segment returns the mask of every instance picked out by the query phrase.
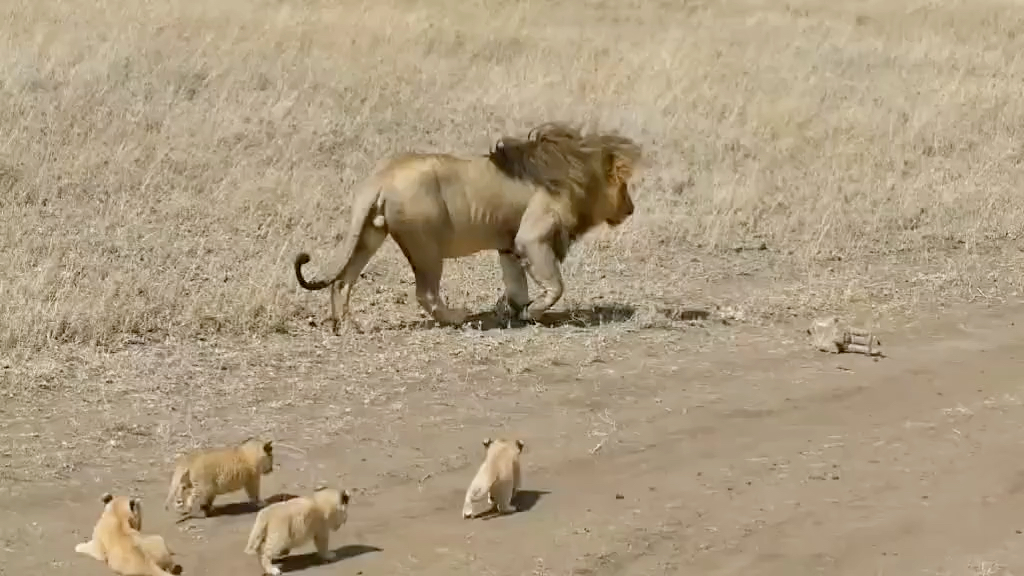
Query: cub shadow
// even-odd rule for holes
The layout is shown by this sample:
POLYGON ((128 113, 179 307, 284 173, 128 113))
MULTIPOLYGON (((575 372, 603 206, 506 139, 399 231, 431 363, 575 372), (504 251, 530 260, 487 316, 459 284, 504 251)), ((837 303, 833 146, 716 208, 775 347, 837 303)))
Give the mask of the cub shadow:
MULTIPOLYGON (((214 505, 207 517, 211 518, 223 516, 239 516, 258 512, 261 508, 247 501, 240 501, 219 505, 214 505)), ((297 497, 297 495, 288 493, 279 493, 265 498, 265 506, 275 503, 289 500, 297 497)))
POLYGON ((540 500, 545 495, 550 494, 550 491, 540 490, 530 490, 523 489, 518 490, 512 502, 520 512, 530 511, 540 500))
MULTIPOLYGON (((518 491, 512 501, 513 506, 517 508, 517 513, 526 512, 531 511, 544 495, 550 494, 550 491, 538 490, 529 490, 523 489, 518 491)), ((484 520, 490 520, 506 516, 510 516, 515 514, 499 514, 495 507, 490 510, 480 514, 477 518, 484 520)))
POLYGON ((324 561, 314 552, 286 556, 276 561, 282 572, 289 572, 302 570, 317 566, 329 565, 367 553, 383 551, 378 547, 361 544, 350 544, 339 547, 334 550, 335 558, 329 561, 324 561))
POLYGON ((636 315, 636 308, 628 304, 612 303, 565 310, 547 311, 538 321, 534 322, 518 319, 503 318, 491 310, 469 315, 464 326, 468 328, 483 331, 520 328, 533 324, 537 324, 548 328, 567 327, 590 328, 607 324, 622 323, 630 320, 636 315))

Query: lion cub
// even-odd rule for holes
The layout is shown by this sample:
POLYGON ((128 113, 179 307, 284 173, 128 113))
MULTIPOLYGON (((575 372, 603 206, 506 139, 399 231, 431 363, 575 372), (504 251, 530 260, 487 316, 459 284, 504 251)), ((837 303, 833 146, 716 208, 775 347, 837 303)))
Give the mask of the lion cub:
POLYGON ((347 520, 347 508, 350 498, 349 492, 320 486, 309 497, 298 497, 269 505, 258 513, 248 539, 245 553, 258 556, 264 573, 276 576, 281 574, 281 570, 272 564, 272 560, 288 554, 291 549, 302 545, 312 539, 318 554, 323 561, 332 561, 335 556, 329 549, 329 532, 338 530, 347 520))
POLYGON ((251 503, 259 507, 263 507, 263 501, 260 497, 260 478, 273 470, 273 454, 271 441, 264 442, 254 438, 250 438, 237 445, 211 449, 199 450, 180 456, 176 461, 168 495, 163 506, 167 510, 171 500, 175 499, 175 509, 182 514, 178 522, 194 516, 197 507, 208 517, 211 512, 214 499, 218 496, 244 489, 251 503), (182 498, 185 491, 189 491, 188 498, 182 498))
POLYGON ((487 438, 483 442, 486 452, 485 458, 466 492, 463 510, 463 518, 470 518, 475 516, 477 512, 475 504, 487 496, 491 504, 496 505, 498 513, 503 514, 515 512, 517 508, 510 503, 520 486, 520 456, 525 444, 520 440, 511 441, 503 439, 494 440, 487 438))
POLYGON ((173 561, 171 552, 160 535, 141 535, 142 514, 141 499, 122 496, 113 497, 110 493, 104 493, 101 499, 105 506, 98 521, 94 527, 91 540, 75 545, 75 552, 85 554, 107 564, 110 569, 122 576, 162 576, 181 573, 181 567, 173 561))

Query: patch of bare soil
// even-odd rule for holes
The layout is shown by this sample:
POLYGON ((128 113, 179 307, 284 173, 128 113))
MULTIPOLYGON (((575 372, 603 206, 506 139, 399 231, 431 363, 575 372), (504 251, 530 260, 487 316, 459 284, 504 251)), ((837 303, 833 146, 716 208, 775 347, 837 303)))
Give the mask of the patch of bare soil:
POLYGON ((153 347, 37 364, 24 374, 5 367, 7 381, 41 383, 11 387, 2 409, 3 456, 0 483, 5 508, 0 529, 0 564, 8 574, 106 574, 102 564, 72 551, 75 543, 87 539, 104 490, 142 495, 146 507, 145 530, 164 534, 188 575, 259 574, 255 559, 242 553, 253 516, 240 493, 220 498, 221 515, 176 525, 162 506, 174 452, 200 443, 228 441, 253 433, 279 442, 279 467, 264 483, 265 496, 308 492, 317 483, 335 483, 354 491, 349 523, 331 537, 341 559, 327 566, 316 563, 311 546, 294 551, 282 568, 302 574, 767 574, 1021 574, 1024 491, 1019 434, 1024 418, 1022 308, 989 310, 974 305, 881 333, 888 358, 824 354, 811 349, 796 326, 769 329, 707 323, 628 332, 609 327, 471 331, 429 329, 329 338, 318 332, 272 342, 153 347), (461 519, 462 496, 482 455, 481 438, 500 433, 526 441, 520 513, 480 520, 461 519), (435 337, 461 341, 463 352, 398 369, 396 348, 427 350, 435 337), (366 351, 356 364, 341 351, 359 341, 366 351), (557 357, 543 355, 553 331, 562 341, 557 357))

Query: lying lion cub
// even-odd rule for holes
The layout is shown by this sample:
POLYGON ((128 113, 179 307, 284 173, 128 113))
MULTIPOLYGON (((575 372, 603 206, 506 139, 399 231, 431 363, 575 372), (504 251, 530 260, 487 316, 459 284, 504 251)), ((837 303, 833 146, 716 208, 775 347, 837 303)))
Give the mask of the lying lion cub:
POLYGON ((250 438, 237 445, 219 448, 200 450, 181 456, 177 459, 168 494, 164 504, 165 511, 173 498, 177 512, 183 513, 178 522, 196 516, 196 507, 207 516, 211 513, 213 501, 218 496, 244 489, 251 503, 258 507, 263 505, 260 495, 261 476, 269 474, 273 468, 273 456, 272 443, 250 438), (186 491, 190 492, 187 498, 182 498, 186 491))
POLYGON ((264 573, 276 576, 281 574, 281 570, 272 564, 272 560, 288 554, 291 549, 302 545, 312 539, 320 558, 324 561, 334 560, 334 554, 329 549, 329 532, 338 530, 347 520, 347 508, 350 498, 348 491, 322 487, 316 489, 310 497, 299 497, 269 505, 258 513, 248 539, 245 554, 258 555, 264 573))
POLYGON ((181 567, 173 561, 171 552, 160 535, 141 535, 142 511, 140 499, 123 496, 114 497, 109 493, 104 493, 101 500, 105 505, 100 517, 94 527, 91 540, 77 544, 74 548, 76 552, 88 555, 107 564, 110 569, 120 576, 162 576, 181 573, 181 567))
POLYGON ((503 514, 515 512, 517 508, 510 503, 520 486, 520 456, 525 444, 520 440, 511 441, 503 439, 492 440, 488 438, 483 441, 486 452, 485 458, 467 490, 464 502, 463 517, 470 518, 478 514, 475 505, 487 495, 491 504, 496 505, 498 513, 503 514))

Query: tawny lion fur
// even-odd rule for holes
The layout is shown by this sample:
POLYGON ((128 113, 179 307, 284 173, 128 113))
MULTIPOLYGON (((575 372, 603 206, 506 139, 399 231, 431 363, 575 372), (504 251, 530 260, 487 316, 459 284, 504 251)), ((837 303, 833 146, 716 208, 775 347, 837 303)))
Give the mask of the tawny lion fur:
POLYGON ((270 473, 273 468, 273 457, 272 442, 250 438, 237 445, 196 451, 178 457, 164 506, 166 511, 173 498, 176 511, 183 514, 178 521, 196 516, 197 509, 207 516, 211 513, 214 500, 217 496, 244 489, 251 503, 261 508, 264 504, 260 496, 261 477, 270 473))
POLYGON ((476 503, 483 501, 486 496, 500 514, 514 513, 517 509, 511 502, 521 486, 520 463, 520 456, 525 444, 520 440, 513 441, 502 439, 493 440, 489 438, 482 441, 486 451, 485 459, 478 470, 466 492, 463 509, 463 518, 472 518, 478 514, 476 503))
POLYGON ((341 267, 322 280, 306 280, 300 268, 311 259, 305 251, 297 255, 293 266, 299 284, 308 291, 331 287, 329 322, 336 333, 341 318, 358 327, 348 315, 351 292, 364 267, 389 235, 395 240, 415 274, 417 302, 441 324, 458 325, 466 320, 467 310, 447 307, 439 292, 444 260, 463 257, 485 250, 495 250, 499 256, 505 290, 498 303, 524 319, 537 320, 561 298, 564 289, 560 266, 572 244, 588 231, 602 223, 618 227, 635 211, 628 184, 641 159, 641 147, 630 139, 610 133, 581 134, 577 129, 558 123, 547 123, 534 128, 526 139, 504 137, 487 156, 462 157, 441 153, 404 153, 382 160, 373 174, 353 191, 350 223, 342 247, 341 267), (526 273, 538 284, 543 296, 530 301, 526 273))
POLYGON ((347 509, 350 498, 348 491, 328 488, 317 488, 310 497, 298 497, 269 505, 258 513, 248 539, 245 554, 257 555, 265 574, 280 575, 280 569, 272 564, 272 560, 288 554, 291 550, 313 540, 318 556, 325 562, 333 560, 335 555, 329 550, 329 533, 339 529, 347 520, 347 509))
POLYGON ((75 551, 105 563, 112 571, 121 576, 162 576, 179 573, 182 568, 173 561, 173 554, 160 535, 144 535, 140 533, 142 526, 142 508, 140 499, 123 496, 115 497, 106 492, 100 500, 104 503, 104 509, 94 527, 91 540, 75 545, 75 551))

